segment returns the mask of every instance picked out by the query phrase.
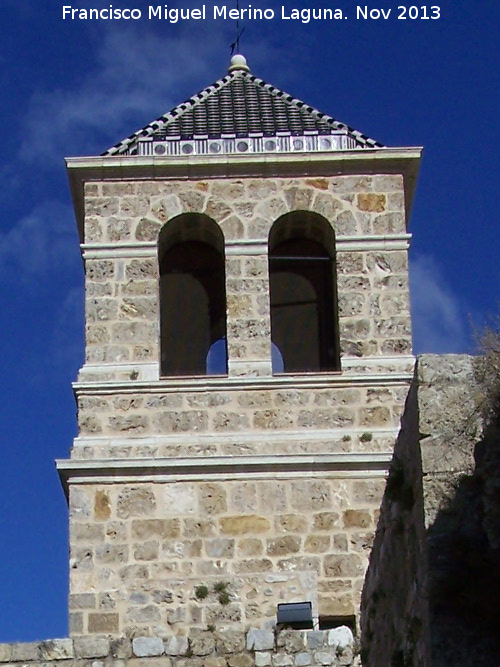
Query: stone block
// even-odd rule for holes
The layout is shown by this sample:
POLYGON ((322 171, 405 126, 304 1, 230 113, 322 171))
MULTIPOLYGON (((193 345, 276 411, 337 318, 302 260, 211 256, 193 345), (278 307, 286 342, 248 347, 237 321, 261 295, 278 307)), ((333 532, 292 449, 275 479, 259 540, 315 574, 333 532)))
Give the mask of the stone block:
POLYGON ((203 667, 227 667, 227 663, 226 659, 222 657, 212 656, 213 657, 208 657, 204 658, 204 662, 203 667))
MULTIPOLYGON (((174 662, 170 658, 163 656, 159 657, 130 658, 126 662, 117 665, 116 660, 112 667, 179 667, 185 661, 172 663, 174 662)), ((96 667, 93 663, 90 667, 96 667)), ((102 667, 108 667, 103 665, 102 667)))
POLYGON ((281 556, 293 553, 299 553, 301 546, 301 538, 296 536, 288 535, 267 541, 267 546, 266 551, 268 556, 281 556))
POLYGON ((271 665, 271 653, 267 652, 259 652, 255 654, 254 659, 255 663, 255 667, 266 667, 270 665, 271 665))
POLYGON ((97 490, 95 494, 94 501, 94 516, 96 520, 100 521, 104 521, 110 518, 111 514, 111 509, 109 496, 108 492, 101 490, 97 490))
POLYGON ((321 649, 325 646, 327 637, 326 633, 323 631, 308 631, 306 636, 306 640, 307 646, 312 651, 321 649))
POLYGON ((385 479, 380 479, 378 480, 365 480, 353 482, 352 492, 353 496, 353 500, 357 503, 370 503, 368 504, 379 506, 382 499, 386 483, 385 479))
POLYGON ((95 556, 97 562, 110 564, 111 563, 125 563, 128 559, 128 547, 124 545, 101 544, 96 547, 95 556))
POLYGON ((32 642, 28 643, 17 643, 11 644, 12 654, 10 659, 14 662, 35 661, 41 659, 41 644, 38 642, 32 642))
POLYGON ((248 651, 265 651, 274 649, 274 633, 268 630, 250 629, 247 634, 246 641, 246 647, 248 651))
POLYGON ((280 515, 274 518, 275 529, 279 532, 294 533, 292 532, 305 533, 307 530, 307 519, 303 516, 296 514, 287 514, 283 515, 280 515))
POLYGON ((174 625, 178 623, 183 623, 186 619, 186 609, 183 607, 178 607, 170 611, 167 616, 167 621, 169 625, 174 625))
POLYGON ((119 494, 117 504, 117 516, 124 519, 134 516, 141 516, 153 514, 156 508, 156 502, 155 497, 150 487, 141 485, 134 487, 125 487, 119 494))
POLYGON ((364 573, 364 569, 363 564, 359 556, 355 554, 343 555, 339 554, 329 555, 324 557, 324 569, 327 577, 351 577, 362 576, 364 573))
POLYGON ((123 219, 112 217, 110 217, 107 222, 106 229, 108 240, 113 243, 117 243, 129 240, 131 236, 132 220, 129 218, 123 219))
POLYGON ((339 626, 328 631, 328 640, 327 638, 328 645, 342 650, 349 646, 353 644, 354 639, 353 634, 350 628, 346 626, 339 626))
POLYGON ((2 643, 0 645, 0 662, 7 662, 11 661, 12 657, 12 644, 2 643))
POLYGON ((132 655, 132 648, 130 640, 128 638, 120 637, 122 638, 115 639, 111 641, 111 655, 116 659, 121 660, 130 658, 132 655))
POLYGON ((329 535, 322 535, 315 534, 307 536, 304 542, 304 548, 306 552, 311 553, 323 553, 329 550, 331 541, 329 535))
POLYGON ((88 619, 88 629, 89 633, 104 634, 116 634, 119 629, 119 615, 116 613, 111 613, 105 612, 103 613, 90 613, 88 619))
POLYGON ((135 259, 130 261, 126 267, 125 273, 127 279, 132 280, 137 280, 135 279, 143 280, 147 278, 157 278, 158 274, 158 269, 157 262, 153 259, 148 259, 135 259))
POLYGON ((313 529, 317 531, 330 531, 334 529, 339 527, 340 523, 340 514, 333 512, 321 512, 313 515, 313 529))
POLYGON ((205 432, 208 428, 208 414, 204 411, 194 410, 188 411, 171 411, 159 412, 155 417, 153 422, 157 431, 170 433, 195 432, 205 432))
POLYGON ((324 597, 320 596, 318 600, 320 614, 326 616, 343 616, 352 615, 357 611, 355 608, 353 595, 352 591, 347 593, 342 593, 336 594, 333 598, 332 596, 324 597))
POLYGON ((278 653, 272 656, 272 663, 273 667, 288 667, 294 664, 293 657, 283 653, 278 653))
POLYGON ((254 667, 255 664, 253 658, 247 654, 238 654, 240 655, 228 656, 227 661, 228 667, 254 667))
POLYGON ((343 522, 344 528, 366 528, 372 526, 373 522, 371 515, 368 511, 360 510, 346 510, 343 514, 343 522))
POLYGON ((159 549, 159 543, 154 541, 147 541, 143 543, 135 545, 134 554, 134 559, 141 561, 150 561, 158 559, 159 549))
POLYGON ((189 644, 192 654, 196 656, 205 656, 209 655, 215 651, 216 643, 216 639, 213 633, 209 631, 201 631, 197 629, 192 629, 189 638, 189 644))
POLYGON ((132 414, 130 415, 115 415, 109 418, 108 423, 111 431, 129 434, 137 434, 145 432, 148 428, 149 424, 149 420, 147 416, 139 414, 132 414))
POLYGON ((107 281, 113 279, 115 275, 115 262, 108 260, 87 260, 86 265, 86 277, 87 281, 95 282, 96 281, 107 281))
POLYGON ((242 610, 240 604, 232 603, 227 605, 211 605, 207 607, 206 618, 207 624, 212 624, 214 625, 223 624, 227 622, 232 623, 240 623, 242 616, 242 610))
POLYGON ((77 635, 83 633, 83 612, 71 612, 69 615, 69 631, 70 635, 77 635))
POLYGON ((255 511, 257 506, 256 485, 252 483, 243 482, 243 483, 233 486, 230 492, 230 509, 237 512, 246 512, 255 511))
POLYGON ((103 637, 76 637, 74 640, 74 654, 75 658, 100 658, 107 657, 110 651, 110 640, 103 637))
POLYGON ((237 549, 238 555, 245 557, 258 556, 263 553, 264 546, 262 541, 258 539, 248 538, 250 539, 245 539, 238 542, 237 549))
POLYGON ((234 540, 226 538, 217 538, 205 541, 205 550, 207 555, 211 558, 224 558, 231 559, 234 555, 234 540))
POLYGON ((236 561, 233 565, 234 571, 239 574, 251 573, 256 572, 264 572, 273 570, 273 564, 271 560, 267 559, 247 559, 249 560, 236 561))
POLYGON ((132 647, 134 655, 138 657, 157 656, 164 654, 164 645, 163 640, 159 637, 140 637, 132 639, 132 647))
POLYGON ((198 519, 186 519, 183 521, 184 527, 184 535, 187 537, 199 537, 201 538, 215 536, 217 532, 215 521, 211 519, 206 519, 200 518, 198 519))
POLYGON ((245 632, 241 630, 221 629, 216 635, 217 647, 217 651, 226 654, 242 652, 245 648, 245 632))
POLYGON ((362 193, 357 194, 357 208, 362 211, 375 212, 383 212, 386 208, 386 194, 362 193))
POLYGON ((249 533, 263 533, 269 531, 271 527, 268 519, 264 517, 256 515, 243 515, 239 516, 225 517, 219 520, 220 529, 223 534, 232 535, 246 535, 249 533))
POLYGON ((295 570, 302 571, 314 572, 320 576, 321 570, 321 562, 320 558, 310 555, 306 556, 292 556, 279 560, 277 564, 279 569, 285 571, 293 571, 295 570))
POLYGON ((306 648, 306 637, 304 632, 298 632, 295 630, 284 630, 278 634, 277 645, 284 648, 288 654, 300 652, 306 648))
POLYGON ((132 536, 139 539, 146 539, 156 537, 167 539, 179 537, 180 533, 180 523, 179 519, 137 519, 132 522, 132 536))
POLYGON ((330 486, 328 482, 320 481, 303 480, 299 482, 292 482, 291 488, 292 490, 291 494, 292 498, 291 505, 298 510, 317 510, 325 508, 331 505, 331 497, 330 486))
POLYGON ((185 655, 188 651, 188 638, 181 636, 168 637, 165 641, 165 654, 170 655, 176 656, 185 655))
POLYGON ((161 228, 161 224, 158 222, 145 217, 143 217, 139 222, 136 228, 135 233, 135 238, 139 241, 156 241, 158 237, 159 232, 161 228))
POLYGON ((76 523, 72 526, 71 537, 72 543, 79 542, 86 544, 94 542, 102 543, 104 539, 104 530, 103 526, 95 523, 84 523, 76 523))
POLYGON ((70 594, 69 599, 69 607, 71 610, 84 609, 96 609, 96 599, 95 594, 87 593, 82 593, 80 594, 70 594))
POLYGON ((198 494, 199 506, 203 514, 214 515, 223 513, 227 511, 227 503, 226 492, 224 485, 216 483, 207 483, 199 485, 198 494))
POLYGON ((335 659, 334 655, 328 652, 324 651, 319 651, 314 653, 314 659, 317 665, 324 666, 332 665, 335 663, 335 659))
POLYGON ((309 665, 311 665, 311 655, 305 651, 294 656, 294 663, 295 667, 305 667, 309 665))
POLYGON ((148 623, 161 620, 161 615, 159 609, 154 605, 147 605, 143 607, 133 608, 129 608, 126 613, 125 617, 127 622, 140 623, 148 623))

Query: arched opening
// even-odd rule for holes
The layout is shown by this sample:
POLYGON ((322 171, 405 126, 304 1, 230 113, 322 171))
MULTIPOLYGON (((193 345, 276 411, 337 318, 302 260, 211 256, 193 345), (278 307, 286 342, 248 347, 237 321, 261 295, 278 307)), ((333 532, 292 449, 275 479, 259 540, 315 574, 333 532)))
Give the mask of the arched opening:
MULTIPOLYGON (((272 343, 276 345, 282 357, 284 372, 306 372, 340 370, 336 296, 335 239, 332 228, 325 219, 314 213, 296 211, 283 216, 274 223, 269 236, 269 266, 270 288, 271 330, 272 343)), ((281 368, 275 364, 273 359, 273 372, 280 372, 281 368)))
POLYGON ((218 374, 227 374, 226 317, 224 243, 223 233, 216 223, 205 215, 197 214, 184 214, 167 223, 160 233, 158 249, 160 276, 160 310, 161 376, 174 376, 218 374))

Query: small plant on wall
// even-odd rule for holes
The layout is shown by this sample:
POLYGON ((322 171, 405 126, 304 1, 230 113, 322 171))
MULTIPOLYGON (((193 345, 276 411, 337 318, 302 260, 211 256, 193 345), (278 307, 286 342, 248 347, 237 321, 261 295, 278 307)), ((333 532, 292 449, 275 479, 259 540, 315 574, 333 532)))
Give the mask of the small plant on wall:
POLYGON ((205 585, 198 585, 200 586, 196 586, 194 592, 195 592, 195 596, 197 600, 203 600, 208 597, 209 593, 209 588, 205 585))
POLYGON ((204 583, 195 587, 194 592, 196 599, 200 601, 204 600, 210 596, 210 594, 214 595, 222 606, 230 603, 229 582, 219 581, 215 582, 211 591, 204 583))

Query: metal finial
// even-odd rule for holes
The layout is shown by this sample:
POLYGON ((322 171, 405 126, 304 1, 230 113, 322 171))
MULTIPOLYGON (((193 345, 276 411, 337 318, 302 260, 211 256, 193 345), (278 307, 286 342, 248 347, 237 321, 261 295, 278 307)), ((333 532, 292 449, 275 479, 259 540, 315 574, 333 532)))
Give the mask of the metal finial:
POLYGON ((231 51, 231 55, 233 55, 236 49, 236 53, 238 53, 240 49, 240 39, 246 27, 243 27, 240 32, 239 25, 239 0, 236 0, 236 6, 238 18, 236 20, 236 38, 234 42, 230 44, 231 51))
POLYGON ((236 71, 234 70, 251 71, 247 64, 246 58, 240 54, 236 54, 232 56, 230 63, 229 72, 236 71))

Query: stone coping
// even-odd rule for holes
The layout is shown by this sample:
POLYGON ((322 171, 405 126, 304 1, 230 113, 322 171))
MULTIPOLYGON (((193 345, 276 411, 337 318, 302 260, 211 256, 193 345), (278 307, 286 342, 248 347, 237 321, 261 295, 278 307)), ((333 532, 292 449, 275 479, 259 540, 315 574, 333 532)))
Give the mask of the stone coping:
POLYGON ((186 665, 200 665, 218 667, 246 667, 272 665, 356 665, 354 640, 351 630, 344 625, 334 629, 321 631, 313 630, 308 631, 283 629, 265 630, 254 629, 246 630, 209 629, 191 632, 188 636, 117 638, 100 635, 48 640, 37 642, 0 644, 0 664, 41 666, 48 667, 48 663, 85 664, 92 659, 92 665, 112 664, 115 659, 123 667, 129 659, 134 666, 133 658, 141 658, 140 665, 160 665, 155 658, 161 658, 162 667, 179 667, 186 665))

